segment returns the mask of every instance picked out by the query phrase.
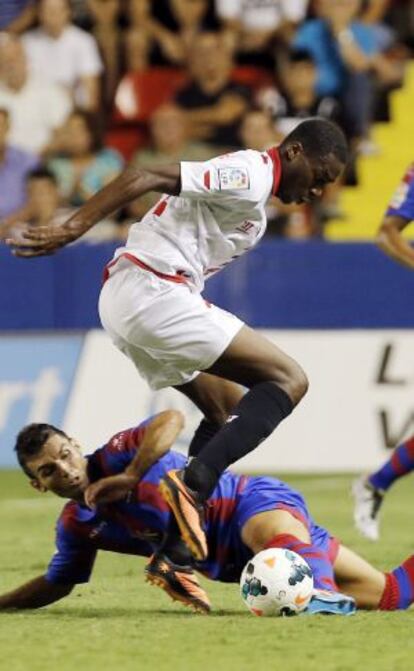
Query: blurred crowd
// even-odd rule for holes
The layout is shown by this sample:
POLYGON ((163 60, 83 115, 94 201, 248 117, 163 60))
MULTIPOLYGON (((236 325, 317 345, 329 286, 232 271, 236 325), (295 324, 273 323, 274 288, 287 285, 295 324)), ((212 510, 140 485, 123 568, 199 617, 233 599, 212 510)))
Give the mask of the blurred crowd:
MULTIPOLYGON (((378 152, 370 133, 373 121, 390 121, 389 92, 403 85, 405 63, 413 55, 414 3, 409 0, 2 0, 0 4, 0 218, 8 227, 19 221, 38 223, 62 220, 131 163, 144 166, 187 160, 203 160, 226 151, 247 148, 265 150, 278 142, 304 118, 315 114, 340 123, 349 140, 353 158, 342 183, 329 188, 320 204, 284 207, 275 199, 268 207, 269 231, 276 236, 296 238, 322 237, 325 222, 340 215, 338 195, 343 184, 354 185, 358 180, 358 155, 378 152)), ((90 240, 124 239, 130 222, 139 219, 158 197, 150 193, 132 204, 112 220, 101 222, 90 234, 90 240)))

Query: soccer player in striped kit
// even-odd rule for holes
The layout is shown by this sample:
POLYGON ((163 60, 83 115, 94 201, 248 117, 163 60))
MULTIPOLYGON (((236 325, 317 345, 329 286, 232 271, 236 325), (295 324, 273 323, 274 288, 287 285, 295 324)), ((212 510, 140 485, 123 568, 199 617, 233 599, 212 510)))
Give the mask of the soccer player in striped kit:
POLYGON ((408 608, 414 599, 414 556, 410 557, 392 572, 384 574, 344 546, 325 529, 314 522, 300 493, 275 478, 238 476, 225 470, 205 506, 205 524, 209 551, 207 557, 193 566, 173 565, 159 550, 171 513, 159 491, 159 484, 170 469, 182 468, 185 458, 169 449, 183 427, 183 416, 177 411, 166 411, 114 436, 102 447, 85 457, 76 441, 49 424, 33 424, 24 428, 17 437, 16 451, 19 462, 34 487, 41 492, 50 492, 70 500, 64 507, 56 527, 56 550, 45 573, 8 593, 0 595, 0 609, 43 607, 68 595, 76 584, 88 582, 98 550, 104 550, 150 557, 145 570, 148 581, 162 586, 169 596, 202 613, 210 612, 209 598, 198 581, 194 568, 214 580, 237 583, 245 563, 260 550, 271 547, 286 548, 297 552, 308 562, 314 576, 314 592, 308 609, 308 613, 352 614, 356 608, 392 610, 408 608))
MULTIPOLYGON (((355 501, 354 516, 356 527, 368 539, 376 542, 379 538, 379 513, 385 494, 395 481, 414 470, 414 435, 406 440, 396 447, 390 459, 377 471, 367 476, 363 476, 354 482, 353 491, 355 501)), ((411 164, 408 168, 392 197, 378 232, 377 241, 380 248, 398 263, 410 269, 414 269, 414 250, 408 241, 402 237, 402 232, 414 218, 414 164, 411 164)))

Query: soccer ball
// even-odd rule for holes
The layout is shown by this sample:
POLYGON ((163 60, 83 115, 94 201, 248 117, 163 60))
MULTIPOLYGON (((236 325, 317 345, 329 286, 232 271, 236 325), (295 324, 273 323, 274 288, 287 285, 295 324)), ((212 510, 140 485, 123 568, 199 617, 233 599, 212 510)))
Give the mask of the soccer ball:
POLYGON ((260 552, 248 561, 241 575, 240 588, 242 599, 251 613, 260 616, 294 615, 304 610, 307 606, 311 598, 313 590, 313 577, 311 569, 305 560, 295 552, 281 548, 270 548, 260 552))

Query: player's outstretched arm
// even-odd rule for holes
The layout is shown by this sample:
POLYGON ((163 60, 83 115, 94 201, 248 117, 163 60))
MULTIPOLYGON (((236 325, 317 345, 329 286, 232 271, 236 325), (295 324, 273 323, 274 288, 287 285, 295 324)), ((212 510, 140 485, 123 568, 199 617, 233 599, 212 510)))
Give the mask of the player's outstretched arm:
POLYGON ((99 504, 112 502, 124 498, 138 483, 152 465, 167 453, 184 427, 184 418, 181 412, 174 410, 169 410, 157 414, 146 427, 144 437, 135 456, 123 473, 102 479, 90 485, 85 492, 85 503, 92 508, 99 504))
POLYGON ((377 234, 377 244, 386 254, 402 265, 414 270, 414 250, 410 245, 408 241, 403 238, 402 233, 404 229, 411 221, 399 216, 391 215, 384 218, 377 234))
POLYGON ((178 195, 181 187, 180 174, 180 167, 178 163, 157 168, 145 169, 138 167, 129 167, 114 180, 93 196, 73 215, 65 222, 59 225, 51 223, 46 226, 33 226, 27 225, 24 231, 16 238, 11 237, 5 241, 12 249, 13 254, 20 257, 30 257, 47 255, 79 238, 97 223, 108 216, 137 198, 151 191, 166 193, 172 195, 178 195))
POLYGON ((50 582, 43 576, 39 576, 12 591, 0 596, 0 610, 29 609, 41 608, 61 599, 69 594, 75 585, 69 584, 55 584, 50 582))

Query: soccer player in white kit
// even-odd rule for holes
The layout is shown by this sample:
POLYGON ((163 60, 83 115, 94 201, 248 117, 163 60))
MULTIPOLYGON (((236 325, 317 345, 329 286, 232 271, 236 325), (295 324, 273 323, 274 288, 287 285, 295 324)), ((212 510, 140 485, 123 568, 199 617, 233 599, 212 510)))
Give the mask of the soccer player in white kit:
MULTIPOLYGON (((183 473, 170 472, 162 484, 162 493, 173 510, 182 537, 195 559, 204 560, 208 552, 202 521, 202 505, 214 488, 223 470, 261 443, 293 409, 307 391, 307 378, 298 364, 264 337, 251 329, 235 316, 206 302, 201 295, 206 279, 257 244, 266 229, 265 203, 272 194, 285 203, 304 203, 320 196, 326 184, 335 182, 347 162, 347 145, 341 130, 335 124, 315 117, 302 122, 280 145, 265 152, 250 150, 234 152, 203 162, 189 162, 148 169, 130 167, 109 185, 96 194, 61 227, 27 228, 23 239, 7 240, 16 255, 28 257, 51 253, 79 237, 105 216, 151 190, 161 192, 162 197, 143 219, 132 226, 125 246, 118 249, 106 269, 106 278, 99 301, 99 311, 103 326, 117 347, 128 356, 153 389, 173 386, 192 400, 205 415, 190 445, 189 453, 192 458, 183 473), (249 389, 246 395, 240 384, 249 389)), ((172 529, 165 547, 170 561, 183 561, 177 534, 172 529)))

